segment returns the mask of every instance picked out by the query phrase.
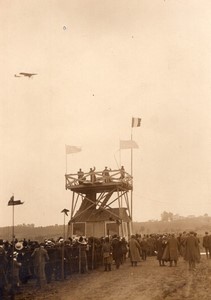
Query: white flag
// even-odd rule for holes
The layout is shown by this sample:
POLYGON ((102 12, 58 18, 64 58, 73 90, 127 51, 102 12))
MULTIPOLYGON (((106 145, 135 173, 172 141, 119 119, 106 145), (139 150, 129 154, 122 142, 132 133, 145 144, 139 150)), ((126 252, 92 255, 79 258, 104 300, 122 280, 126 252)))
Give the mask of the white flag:
POLYGON ((66 154, 70 154, 80 152, 81 150, 81 148, 77 146, 74 146, 66 145, 66 154))
POLYGON ((141 118, 134 118, 133 116, 132 121, 132 127, 140 127, 141 123, 141 118))
POLYGON ((136 149, 140 147, 138 145, 135 141, 131 140, 120 140, 120 149, 133 149, 137 148, 136 149))

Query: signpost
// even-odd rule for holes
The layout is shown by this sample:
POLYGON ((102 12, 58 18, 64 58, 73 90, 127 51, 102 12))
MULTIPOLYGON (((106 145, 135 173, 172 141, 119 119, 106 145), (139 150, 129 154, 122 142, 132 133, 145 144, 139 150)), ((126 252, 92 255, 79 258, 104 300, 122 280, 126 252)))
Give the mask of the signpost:
POLYGON ((64 223, 63 232, 63 236, 62 251, 62 280, 64 280, 64 254, 65 240, 66 236, 65 231, 65 215, 68 216, 69 209, 68 211, 68 209, 64 209, 60 212, 63 213, 64 213, 64 223))

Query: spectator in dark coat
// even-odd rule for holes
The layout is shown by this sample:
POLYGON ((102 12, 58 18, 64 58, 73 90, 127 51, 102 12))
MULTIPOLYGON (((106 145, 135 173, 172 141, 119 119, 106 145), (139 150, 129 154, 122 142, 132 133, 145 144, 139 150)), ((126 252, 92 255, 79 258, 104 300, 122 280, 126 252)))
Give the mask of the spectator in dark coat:
POLYGON ((209 254, 209 258, 211 258, 211 235, 209 235, 208 238, 208 248, 209 254))
POLYGON ((37 285, 38 287, 42 287, 43 284, 46 279, 45 270, 45 265, 47 260, 48 262, 49 258, 47 251, 44 247, 44 245, 42 242, 39 246, 39 248, 35 248, 31 256, 32 256, 33 260, 34 268, 34 272, 37 279, 37 285))
POLYGON ((205 249, 205 251, 207 259, 210 257, 209 248, 209 236, 208 232, 205 232, 205 236, 203 236, 203 240, 202 245, 205 249))
POLYGON ((122 262, 123 264, 126 260, 127 255, 128 251, 128 244, 125 238, 124 237, 121 239, 122 247, 122 262))
POLYGON ((185 247, 187 235, 186 231, 184 231, 180 237, 180 243, 179 247, 180 251, 180 254, 184 259, 185 255, 185 247))
POLYGON ((145 261, 147 257, 147 251, 149 246, 148 245, 147 240, 144 236, 140 242, 141 250, 142 259, 145 261))
POLYGON ((131 265, 133 266, 137 266, 137 262, 141 261, 141 257, 140 254, 141 248, 139 242, 136 240, 135 235, 132 235, 130 240, 129 243, 130 257, 131 261, 131 265))
POLYGON ((8 261, 6 257, 6 253, 4 248, 3 246, 3 242, 2 240, 2 244, 0 240, 0 299, 4 299, 4 292, 8 283, 7 284, 6 271, 8 261))
POLYGON ((111 265, 113 260, 112 253, 113 249, 110 240, 109 242, 109 237, 107 237, 106 236, 105 241, 102 246, 103 261, 104 263, 105 268, 104 271, 111 271, 111 265))
POLYGON ((123 255, 122 250, 122 242, 120 241, 120 237, 119 237, 116 235, 115 234, 112 240, 113 256, 113 260, 115 261, 116 269, 119 269, 120 265, 121 264, 123 255))
POLYGON ((167 244, 167 240, 165 236, 159 236, 156 242, 157 259, 159 262, 159 266, 165 266, 165 262, 163 258, 164 251, 167 244))
POLYGON ((175 238, 174 234, 173 234, 168 237, 167 242, 163 256, 163 259, 170 262, 170 267, 172 267, 172 263, 174 262, 174 265, 177 266, 178 257, 179 251, 179 243, 177 239, 175 238))
POLYGON ((185 241, 185 253, 184 258, 189 264, 189 270, 195 270, 196 268, 196 263, 198 259, 198 241, 196 237, 194 236, 194 232, 191 231, 187 237, 185 241))
POLYGON ((197 248, 198 251, 197 252, 198 256, 196 262, 199 263, 201 258, 200 251, 200 240, 197 236, 197 234, 195 231, 194 235, 198 242, 198 250, 197 248))

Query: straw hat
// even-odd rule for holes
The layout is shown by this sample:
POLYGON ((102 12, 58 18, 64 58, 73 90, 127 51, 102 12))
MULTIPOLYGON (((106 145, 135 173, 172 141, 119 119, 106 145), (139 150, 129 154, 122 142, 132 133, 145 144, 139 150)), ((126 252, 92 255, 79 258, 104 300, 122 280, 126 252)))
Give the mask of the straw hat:
POLYGON ((23 244, 21 242, 17 242, 15 245, 15 249, 18 250, 22 250, 23 248, 23 244))
POLYGON ((87 243, 87 241, 85 240, 86 239, 81 236, 78 241, 80 244, 86 245, 87 243))

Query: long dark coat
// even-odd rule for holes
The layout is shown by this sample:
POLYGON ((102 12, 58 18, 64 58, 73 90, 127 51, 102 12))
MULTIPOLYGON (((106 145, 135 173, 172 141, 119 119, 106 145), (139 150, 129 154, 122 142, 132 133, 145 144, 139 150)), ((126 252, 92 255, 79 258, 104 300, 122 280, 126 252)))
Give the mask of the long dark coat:
POLYGON ((202 244, 205 249, 209 248, 209 236, 207 233, 203 238, 203 243, 202 244))
POLYGON ((104 264, 112 264, 113 259, 112 254, 113 249, 111 243, 109 242, 105 242, 102 247, 103 259, 104 264))
POLYGON ((211 235, 210 236, 209 234, 207 243, 208 245, 209 250, 211 253, 211 235))
POLYGON ((185 241, 185 252, 184 259, 187 261, 198 261, 198 242, 197 238, 192 235, 191 235, 187 237, 185 241))
POLYGON ((156 242, 157 258, 159 261, 162 260, 163 255, 164 251, 164 250, 166 246, 165 242, 162 237, 159 237, 156 242))
POLYGON ((132 262, 137 262, 141 261, 141 257, 140 254, 141 248, 139 243, 136 239, 132 237, 129 242, 130 256, 131 263, 132 262))
POLYGON ((31 256, 34 260, 34 262, 33 260, 35 274, 39 280, 44 280, 45 278, 45 265, 47 260, 48 262, 49 258, 46 248, 45 250, 43 246, 38 247, 40 248, 35 248, 31 256))
POLYGON ((121 241, 117 238, 114 238, 112 241, 113 254, 113 258, 116 262, 116 260, 121 260, 122 258, 122 245, 121 241))
POLYGON ((176 261, 178 260, 179 252, 178 254, 179 245, 178 240, 174 237, 170 237, 168 240, 167 246, 169 249, 169 258, 170 262, 172 260, 176 261))

